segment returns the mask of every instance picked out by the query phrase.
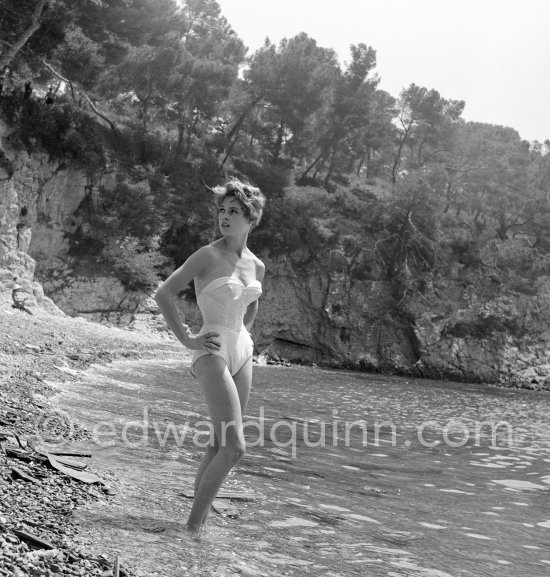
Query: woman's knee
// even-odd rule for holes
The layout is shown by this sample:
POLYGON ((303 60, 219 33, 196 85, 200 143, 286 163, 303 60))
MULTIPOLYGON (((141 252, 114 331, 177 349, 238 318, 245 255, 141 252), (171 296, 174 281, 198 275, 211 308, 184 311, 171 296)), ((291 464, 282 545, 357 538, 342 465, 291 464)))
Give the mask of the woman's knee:
POLYGON ((235 439, 227 442, 220 448, 220 452, 226 460, 230 462, 233 465, 237 464, 244 456, 246 453, 246 446, 244 442, 239 439, 235 439))

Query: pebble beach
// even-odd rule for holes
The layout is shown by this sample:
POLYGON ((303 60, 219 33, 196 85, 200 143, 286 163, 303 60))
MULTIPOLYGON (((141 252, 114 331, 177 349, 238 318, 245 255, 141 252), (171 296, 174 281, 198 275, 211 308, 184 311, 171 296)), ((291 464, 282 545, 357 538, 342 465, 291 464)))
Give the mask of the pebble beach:
POLYGON ((180 345, 149 325, 126 330, 34 309, 31 314, 15 309, 0 296, 0 576, 125 576, 134 577, 324 575, 334 577, 358 575, 409 577, 514 577, 518 575, 547 576, 550 563, 548 540, 550 524, 548 463, 550 459, 549 399, 544 393, 462 383, 441 382, 295 366, 256 366, 253 392, 247 412, 247 454, 225 486, 222 510, 215 506, 207 530, 198 542, 189 538, 184 526, 190 508, 194 475, 202 453, 201 442, 206 415, 200 390, 188 372, 188 357, 180 345), (114 444, 94 443, 95 425, 113 424, 114 444), (508 424, 509 428, 483 430, 479 438, 468 436, 478 422, 508 424), (461 422, 460 438, 451 435, 445 427, 461 422))
MULTIPOLYGON (((79 546, 79 528, 73 517, 77 508, 91 501, 106 501, 117 499, 117 482, 112 473, 94 466, 93 455, 62 455, 55 451, 67 425, 62 411, 55 403, 56 384, 74 380, 91 365, 106 364, 118 359, 162 358, 182 352, 177 343, 152 335, 110 327, 34 308, 31 313, 11 307, 11 298, 0 294, 0 451, 0 576, 35 576, 72 575, 91 576, 132 575, 130 570, 119 565, 118 560, 107 555, 90 555, 79 546), (83 483, 75 471, 85 472, 83 483)), ((74 439, 86 439, 87 431, 72 423, 74 439)))

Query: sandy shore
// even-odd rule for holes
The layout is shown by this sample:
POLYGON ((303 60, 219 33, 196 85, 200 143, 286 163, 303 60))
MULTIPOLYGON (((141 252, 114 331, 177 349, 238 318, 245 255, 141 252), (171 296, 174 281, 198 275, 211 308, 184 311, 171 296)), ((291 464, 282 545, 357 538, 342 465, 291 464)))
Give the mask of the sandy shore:
MULTIPOLYGON (((35 451, 33 440, 55 438, 62 423, 51 417, 56 411, 53 383, 76 380, 81 372, 93 364, 105 364, 117 359, 164 358, 183 355, 181 345, 162 336, 109 327, 65 316, 51 314, 34 308, 32 315, 11 307, 11 299, 2 293, 0 297, 0 508, 0 575, 33 576, 72 575, 132 575, 121 567, 118 574, 114 560, 105 557, 91 558, 79 550, 78 526, 72 521, 72 510, 91 499, 111 499, 110 493, 116 491, 116 484, 84 483, 54 468, 46 456, 35 451)), ((101 475, 87 459, 83 458, 80 463, 87 462, 86 472, 101 475)), ((86 437, 86 430, 77 430, 77 436, 86 437)))

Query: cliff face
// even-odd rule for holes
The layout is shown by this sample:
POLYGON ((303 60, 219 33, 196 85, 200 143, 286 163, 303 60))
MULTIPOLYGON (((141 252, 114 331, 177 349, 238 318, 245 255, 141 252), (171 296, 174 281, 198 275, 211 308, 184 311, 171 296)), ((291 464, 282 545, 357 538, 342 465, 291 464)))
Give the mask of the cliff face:
MULTIPOLYGON (((411 340, 412 332, 409 327, 380 314, 386 307, 390 295, 386 283, 372 282, 357 283, 350 287, 346 280, 332 278, 321 271, 311 271, 307 274, 300 274, 290 260, 274 261, 265 258, 266 271, 259 311, 253 329, 253 335, 257 351, 292 361, 308 362, 363 369, 408 371, 417 358, 411 340)), ((200 314, 195 303, 184 299, 179 306, 192 327, 200 327, 200 314)))
POLYGON ((387 283, 374 281, 350 283, 347 279, 318 270, 307 275, 298 273, 290 261, 266 263, 268 272, 257 322, 257 345, 285 358, 294 358, 318 363, 331 361, 344 366, 381 370, 407 370, 416 357, 408 326, 395 321, 385 314, 390 296, 387 283))
MULTIPOLYGON (((34 280, 36 261, 29 255, 29 249, 32 236, 32 230, 25 203, 20 201, 22 200, 24 183, 11 177, 3 170, 0 174, 0 291, 11 291, 17 282, 27 293, 27 303, 29 307, 41 305, 55 310, 52 302, 45 298, 41 285, 34 280)), ((0 141, 6 134, 5 126, 0 126, 0 141)))
MULTIPOLYGON (((0 287, 4 290, 11 290, 15 277, 26 291, 34 295, 39 305, 47 302, 50 309, 53 303, 67 314, 83 316, 95 320, 112 320, 116 322, 123 318, 129 321, 129 297, 120 281, 115 278, 76 275, 72 266, 74 262, 70 256, 67 234, 74 226, 74 214, 86 196, 89 184, 85 172, 65 163, 51 162, 46 155, 4 150, 14 169, 13 176, 0 181, 0 287), (44 301, 44 293, 50 298, 44 301)), ((108 183, 111 179, 107 176, 104 180, 108 183)))
MULTIPOLYGON (((417 376, 493 382, 539 388, 550 388, 549 338, 528 343, 505 330, 458 330, 465 317, 481 318, 481 328, 494 326, 500 304, 494 302, 493 311, 482 316, 461 291, 460 284, 449 279, 446 298, 434 294, 412 303, 407 319, 400 320, 390 313, 390 286, 382 281, 351 281, 343 276, 324 270, 307 270, 288 259, 270 261, 266 259, 267 271, 258 317, 253 330, 257 351, 288 359, 385 372, 397 371, 417 376), (449 301, 456 302, 455 313, 448 314, 449 301)), ((68 165, 50 162, 46 156, 5 151, 14 168, 13 176, 0 175, 0 291, 12 290, 16 278, 34 300, 32 304, 72 315, 156 330, 164 328, 153 301, 128 293, 115 277, 75 274, 65 233, 72 230, 74 213, 86 197, 88 182, 84 172, 68 165)), ((181 301, 181 307, 192 324, 200 325, 200 316, 193 302, 181 301)), ((507 302, 508 310, 514 303, 507 302)))
MULTIPOLYGON (((358 282, 350 284, 349 280, 332 276, 323 270, 301 275, 289 260, 274 262, 266 259, 267 271, 259 312, 253 330, 256 351, 292 361, 311 362, 355 369, 408 374, 416 377, 497 383, 504 385, 550 390, 550 347, 548 338, 537 340, 520 338, 504 330, 492 330, 504 313, 519 304, 512 302, 501 303, 498 299, 480 315, 475 304, 469 303, 467 292, 463 293, 459 283, 449 282, 446 294, 433 294, 412 303, 408 321, 397 319, 389 313, 391 302, 389 283, 380 281, 358 282), (464 319, 477 318, 474 331, 464 319), (448 313, 449 302, 454 304, 455 313, 448 313)), ((200 326, 200 315, 195 304, 186 300, 179 304, 187 320, 194 326, 200 326)))

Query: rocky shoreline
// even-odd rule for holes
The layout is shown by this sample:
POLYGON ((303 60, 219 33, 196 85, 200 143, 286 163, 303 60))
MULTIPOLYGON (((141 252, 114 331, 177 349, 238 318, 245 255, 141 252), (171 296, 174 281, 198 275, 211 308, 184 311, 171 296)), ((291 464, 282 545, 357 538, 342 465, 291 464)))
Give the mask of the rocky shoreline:
MULTIPOLYGON (((108 471, 98 471, 88 456, 68 457, 53 454, 66 426, 62 412, 56 409, 54 384, 77 379, 79 374, 92 364, 107 363, 120 358, 134 359, 180 355, 182 351, 178 343, 158 336, 112 328, 35 308, 31 314, 11 307, 11 300, 0 294, 0 370, 0 576, 27 576, 46 577, 61 575, 98 576, 132 575, 130 570, 118 566, 118 560, 90 554, 79 544, 79 529, 73 518, 74 509, 93 500, 117 499, 117 482, 108 471), (73 471, 84 472, 83 483, 73 471)), ((73 439, 86 439, 87 432, 71 422, 73 439)))
MULTIPOLYGON (((119 359, 184 358, 186 354, 179 343, 169 337, 155 315, 140 323, 131 331, 67 316, 59 311, 33 307, 31 312, 13 308, 8 291, 0 293, 0 471, 0 576, 21 576, 51 577, 61 575, 100 576, 134 575, 130 569, 118 566, 118 559, 90 552, 80 537, 78 524, 75 520, 75 510, 92 502, 116 502, 118 495, 117 480, 110 471, 99 470, 87 455, 65 456, 58 449, 66 427, 70 425, 72 439, 85 440, 89 433, 75 423, 68 423, 61 408, 56 406, 56 384, 79 379, 83 371, 95 364, 106 364, 119 359), (75 472, 80 471, 88 480, 84 483, 75 472)), ((289 365, 283 356, 262 354, 257 360, 259 364, 289 365)))

